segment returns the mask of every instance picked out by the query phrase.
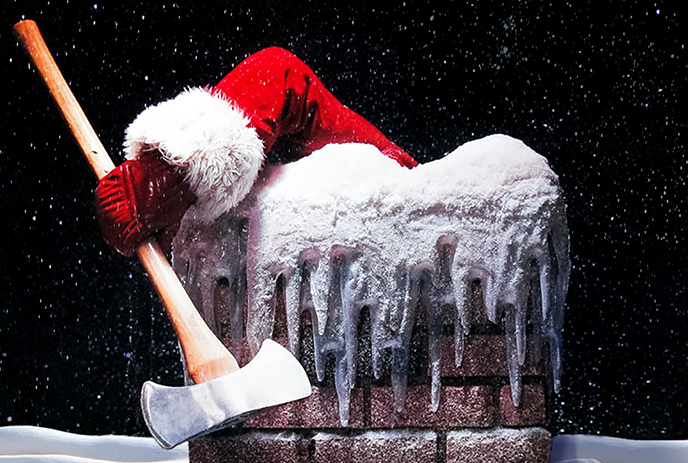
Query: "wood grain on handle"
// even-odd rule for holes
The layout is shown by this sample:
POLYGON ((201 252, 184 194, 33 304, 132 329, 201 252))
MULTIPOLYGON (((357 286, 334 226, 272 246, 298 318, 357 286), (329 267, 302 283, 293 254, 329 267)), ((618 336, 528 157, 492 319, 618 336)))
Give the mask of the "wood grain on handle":
MULTIPOLYGON (((158 244, 153 240, 147 240, 140 244, 136 251, 164 304, 179 339, 186 361, 187 368, 195 383, 201 383, 235 371, 239 368, 236 360, 209 328, 196 309, 158 244)), ((35 22, 31 20, 24 20, 14 25, 14 31, 44 80, 51 94, 98 179, 100 179, 113 169, 114 165, 108 154, 77 101, 49 51, 35 22)))
POLYGON ((35 22, 31 20, 25 20, 15 24, 14 29, 21 43, 36 67, 61 111, 79 145, 86 156, 98 179, 100 179, 115 167, 64 78, 45 43, 35 22))

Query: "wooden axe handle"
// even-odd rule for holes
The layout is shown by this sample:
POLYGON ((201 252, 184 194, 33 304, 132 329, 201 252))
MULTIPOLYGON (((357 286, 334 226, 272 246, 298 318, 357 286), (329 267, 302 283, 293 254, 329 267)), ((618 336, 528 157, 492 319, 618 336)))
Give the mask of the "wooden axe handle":
MULTIPOLYGON (((185 358, 188 371, 195 383, 201 383, 240 369, 236 360, 209 328, 194 306, 156 241, 151 239, 139 245, 136 251, 162 300, 179 339, 185 358)), ((113 169, 114 165, 69 87, 47 47, 35 22, 31 20, 24 20, 14 25, 15 33, 44 80, 52 96, 99 180, 113 169)))

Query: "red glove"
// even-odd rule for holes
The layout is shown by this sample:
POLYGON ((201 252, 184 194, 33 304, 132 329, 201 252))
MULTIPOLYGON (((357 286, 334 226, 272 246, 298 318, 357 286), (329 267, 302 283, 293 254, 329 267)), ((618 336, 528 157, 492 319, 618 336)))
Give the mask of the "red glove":
POLYGON ((96 207, 105 239, 122 254, 130 255, 141 240, 152 235, 163 237, 176 230, 185 210, 195 199, 197 220, 211 221, 232 208, 246 196, 256 178, 266 154, 280 138, 280 155, 289 160, 297 159, 331 143, 365 143, 374 145, 384 154, 406 167, 414 167, 418 163, 363 118, 340 103, 323 85, 310 68, 292 54, 280 48, 268 48, 249 57, 228 74, 213 90, 191 89, 170 100, 144 110, 128 128, 125 144, 130 160, 102 180, 96 192, 96 207), (151 151, 159 153, 159 157, 151 155, 151 151))
POLYGON ((132 256, 137 245, 146 238, 153 236, 157 238, 163 249, 168 248, 184 214, 196 198, 190 190, 181 173, 176 169, 155 155, 145 155, 136 160, 129 160, 114 169, 99 182, 95 192, 96 211, 104 238, 112 247, 125 256, 132 256))

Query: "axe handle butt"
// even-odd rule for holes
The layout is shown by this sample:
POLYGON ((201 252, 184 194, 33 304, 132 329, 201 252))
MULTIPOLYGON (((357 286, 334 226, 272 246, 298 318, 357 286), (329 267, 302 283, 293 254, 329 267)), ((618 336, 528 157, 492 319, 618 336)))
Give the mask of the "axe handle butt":
POLYGON ((25 20, 15 24, 14 29, 15 34, 34 64, 43 79, 75 138, 88 160, 96 175, 100 179, 113 169, 114 165, 67 83, 45 43, 36 23, 31 20, 25 20))
MULTIPOLYGON (((158 293, 161 297, 180 342, 186 361, 187 369, 196 384, 228 374, 239 369, 236 360, 209 328, 196 309, 158 244, 153 240, 146 240, 138 247, 137 254, 147 271, 158 293)), ((42 77, 52 96, 98 179, 104 177, 115 166, 69 87, 44 41, 36 23, 31 20, 24 20, 14 25, 14 32, 42 77)))

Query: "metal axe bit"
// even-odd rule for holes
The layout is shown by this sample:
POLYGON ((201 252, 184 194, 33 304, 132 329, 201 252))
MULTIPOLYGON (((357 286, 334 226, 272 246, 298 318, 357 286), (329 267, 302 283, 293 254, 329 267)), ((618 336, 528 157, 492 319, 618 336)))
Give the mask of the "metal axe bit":
POLYGON ((246 365, 236 372, 201 384, 184 387, 172 387, 162 386, 149 381, 144 384, 141 397, 145 419, 157 442, 164 448, 171 448, 185 441, 240 422, 266 408, 309 396, 311 392, 310 383, 300 364, 288 350, 270 339, 264 341, 257 355, 246 365), (181 403, 186 405, 183 408, 176 405, 181 403))
MULTIPOLYGON (((164 304, 180 343, 189 373, 196 384, 187 387, 171 388, 145 382, 142 392, 142 407, 145 420, 153 436, 162 447, 170 448, 186 440, 233 424, 262 409, 307 397, 311 392, 310 383, 303 368, 288 350, 271 341, 266 341, 254 359, 241 369, 233 356, 209 328, 194 306, 156 241, 149 239, 140 244, 136 251, 164 304)), ((46 84, 51 94, 98 179, 103 177, 115 167, 113 163, 70 89, 47 47, 35 22, 31 20, 24 20, 14 25, 15 33, 46 84)))

